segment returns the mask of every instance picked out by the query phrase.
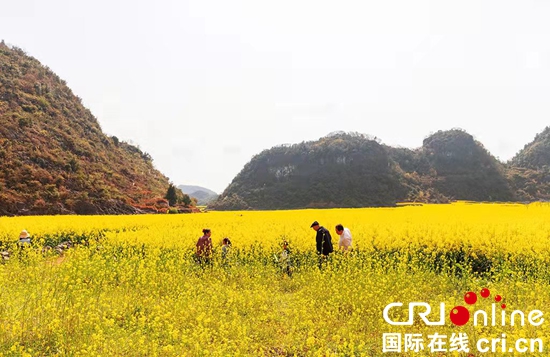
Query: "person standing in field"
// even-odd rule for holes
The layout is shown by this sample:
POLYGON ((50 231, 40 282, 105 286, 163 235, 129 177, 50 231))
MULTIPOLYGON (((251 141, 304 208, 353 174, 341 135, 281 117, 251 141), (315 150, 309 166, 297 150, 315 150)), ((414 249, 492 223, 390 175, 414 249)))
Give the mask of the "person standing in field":
POLYGON ((319 268, 321 268, 323 264, 328 258, 330 253, 334 252, 333 251, 332 239, 329 231, 318 223, 319 222, 315 221, 309 226, 316 231, 316 249, 319 256, 319 268))
POLYGON ((199 263, 210 263, 212 254, 212 250, 211 229, 203 229, 203 235, 198 240, 196 246, 196 256, 199 263))
POLYGON ((222 243, 222 259, 226 260, 225 259, 226 257, 230 247, 231 247, 231 241, 228 239, 230 238, 224 237, 222 243))
POLYGON ((29 233, 25 230, 22 230, 19 236, 19 240, 18 243, 22 246, 26 244, 30 244, 31 242, 31 237, 29 233))
POLYGON ((337 234, 340 236, 338 245, 339 249, 339 250, 348 251, 352 248, 352 236, 350 230, 342 225, 343 224, 338 224, 335 228, 337 234))
POLYGON ((222 261, 221 262, 222 267, 226 268, 229 267, 229 260, 228 255, 232 244, 229 238, 228 237, 224 237, 222 241, 221 254, 222 261))
POLYGON ((290 254, 289 244, 285 239, 282 243, 282 251, 280 255, 280 259, 279 260, 282 272, 289 276, 289 278, 292 274, 292 268, 290 254))

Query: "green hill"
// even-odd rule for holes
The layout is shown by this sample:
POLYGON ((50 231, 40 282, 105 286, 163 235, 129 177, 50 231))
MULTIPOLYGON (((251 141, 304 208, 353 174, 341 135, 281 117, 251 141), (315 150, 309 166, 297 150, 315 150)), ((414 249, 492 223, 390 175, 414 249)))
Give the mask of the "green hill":
POLYGON ((278 146, 256 155, 243 169, 211 207, 215 209, 284 209, 288 208, 390 206, 401 201, 446 203, 451 200, 506 201, 516 200, 518 196, 513 183, 509 178, 509 169, 497 160, 478 142, 469 134, 461 130, 448 130, 435 133, 424 140, 422 147, 414 150, 385 146, 361 134, 342 134, 330 135, 316 141, 287 146, 278 146))
POLYGON ((104 134, 95 118, 60 78, 49 69, 19 49, 7 47, 2 41, 0 50, 0 215, 76 213, 130 213, 142 208, 154 208, 165 194, 169 183, 167 178, 154 168, 151 157, 136 147, 104 134))
POLYGON ((509 164, 515 167, 533 169, 539 169, 550 166, 550 127, 546 127, 541 133, 537 134, 534 140, 528 144, 510 160, 509 164))
POLYGON ((509 201, 514 199, 514 194, 507 180, 505 167, 484 148, 482 144, 474 140, 472 136, 464 131, 463 130, 440 131, 430 136, 424 140, 421 152, 424 161, 428 164, 434 178, 432 185, 435 190, 452 199, 484 201, 509 201))
POLYGON ((550 127, 546 127, 541 133, 537 134, 533 141, 529 143, 512 158, 508 164, 510 168, 508 174, 509 178, 518 194, 519 198, 524 201, 541 200, 550 200, 550 127))
POLYGON ((281 146, 266 150, 253 158, 243 169, 224 192, 211 207, 219 209, 282 209, 312 207, 341 207, 384 206, 392 205, 398 200, 406 196, 407 188, 400 178, 400 170, 391 159, 386 149, 377 142, 362 135, 354 134, 340 134, 322 138, 314 142, 306 142, 290 146, 281 146))

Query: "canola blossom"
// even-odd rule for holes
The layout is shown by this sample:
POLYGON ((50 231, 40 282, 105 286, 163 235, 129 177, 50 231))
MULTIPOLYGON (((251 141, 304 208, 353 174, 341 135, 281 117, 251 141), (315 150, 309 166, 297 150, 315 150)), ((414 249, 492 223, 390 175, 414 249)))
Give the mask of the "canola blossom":
MULTIPOLYGON (((220 212, 177 215, 0 217, 0 250, 9 252, 9 258, 0 263, 0 356, 354 356, 409 355, 407 351, 383 353, 383 339, 387 333, 459 336, 466 333, 474 356, 477 342, 496 338, 508 340, 506 349, 519 339, 541 339, 545 356, 548 352, 549 322, 520 325, 517 312, 514 326, 510 324, 513 310, 528 313, 538 309, 546 315, 550 300, 550 204, 479 204, 460 202, 455 204, 352 209, 220 212), (333 227, 340 222, 353 233, 353 250, 347 253, 336 252, 320 268, 315 250, 315 233, 309 225, 316 220, 331 232, 335 250, 339 241, 333 227), (195 244, 203 228, 211 228, 214 247, 212 264, 199 265, 194 257, 195 244), (430 319, 437 320, 440 306, 445 306, 443 325, 428 326, 420 317, 409 314, 409 302, 420 302, 430 305, 434 311, 430 319), (283 240, 289 243, 292 272, 290 277, 281 267, 280 254, 283 240), (30 232, 33 244, 21 248, 17 245, 17 238, 22 228, 30 232), (401 302, 387 311, 388 319, 406 322, 412 315, 411 325, 392 326, 386 320, 383 313, 388 304, 401 302), (224 259, 220 253, 223 237, 229 237, 232 245, 224 259), (494 303, 497 317, 504 311, 506 324, 491 324, 494 303), (60 253, 52 248, 64 241, 73 241, 73 247, 60 253), (475 310, 479 321, 486 315, 487 324, 472 324, 475 310), (468 309, 473 318, 465 321, 463 312, 468 309)), ((428 351, 427 340, 424 349, 413 354, 420 356, 439 355, 428 351)), ((449 352, 449 355, 469 355, 465 352, 449 352)), ((483 355, 502 355, 489 351, 483 355)))

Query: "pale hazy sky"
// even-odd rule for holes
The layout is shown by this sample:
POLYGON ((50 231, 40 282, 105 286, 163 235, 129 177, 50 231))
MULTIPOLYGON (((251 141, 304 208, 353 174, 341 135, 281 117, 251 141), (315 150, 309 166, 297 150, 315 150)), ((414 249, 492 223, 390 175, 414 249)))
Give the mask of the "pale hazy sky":
POLYGON ((418 148, 427 135, 441 129, 464 128, 501 160, 508 160, 550 122, 550 1, 492 1, 425 1, 359 0, 355 1, 285 0, 270 1, 254 0, 158 0, 154 1, 126 0, 0 0, 0 38, 25 50, 62 77, 98 119, 105 133, 133 142, 152 155, 156 167, 177 184, 199 184, 221 193, 252 156, 275 145, 316 139, 336 130, 363 132, 380 138, 384 144, 418 148))

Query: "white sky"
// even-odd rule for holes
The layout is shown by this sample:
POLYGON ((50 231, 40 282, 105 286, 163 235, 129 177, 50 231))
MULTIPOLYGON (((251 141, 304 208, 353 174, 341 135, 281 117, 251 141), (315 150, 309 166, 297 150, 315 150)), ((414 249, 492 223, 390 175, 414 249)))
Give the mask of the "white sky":
POLYGON ((550 1, 488 1, 410 1, 230 0, 158 0, 154 1, 128 0, 0 0, 0 38, 25 50, 62 77, 98 119, 105 133, 133 142, 152 155, 156 167, 177 184, 199 184, 221 193, 252 156, 272 146, 316 139, 336 130, 363 132, 381 138, 384 144, 414 148, 421 146, 422 140, 432 132, 458 127, 466 130, 502 161, 508 160, 550 122, 550 1))

